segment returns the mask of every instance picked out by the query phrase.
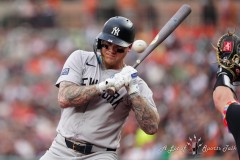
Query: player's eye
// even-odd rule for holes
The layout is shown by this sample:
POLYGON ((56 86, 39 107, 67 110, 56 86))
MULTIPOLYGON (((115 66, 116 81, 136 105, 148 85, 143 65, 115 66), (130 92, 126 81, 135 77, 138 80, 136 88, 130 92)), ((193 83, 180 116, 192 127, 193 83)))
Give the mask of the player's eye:
MULTIPOLYGON (((119 53, 124 53, 125 49, 125 48, 120 47, 116 46, 114 46, 116 52, 119 53)), ((102 47, 106 49, 109 49, 109 46, 112 44, 102 44, 102 47)))
POLYGON ((124 53, 125 50, 122 48, 118 48, 116 51, 119 53, 124 53))
POLYGON ((102 44, 102 47, 106 49, 110 48, 108 47, 110 46, 106 44, 102 44))

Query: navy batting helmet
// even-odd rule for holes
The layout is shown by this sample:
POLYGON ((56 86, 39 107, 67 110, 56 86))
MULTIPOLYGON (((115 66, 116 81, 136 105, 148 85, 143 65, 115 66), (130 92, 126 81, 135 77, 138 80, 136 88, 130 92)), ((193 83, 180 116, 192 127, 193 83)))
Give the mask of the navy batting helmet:
POLYGON ((124 17, 118 16, 110 18, 105 24, 104 24, 102 32, 98 35, 97 40, 98 49, 101 49, 100 40, 104 40, 109 42, 123 47, 127 47, 131 45, 133 43, 135 36, 135 29, 133 23, 128 19, 124 17))

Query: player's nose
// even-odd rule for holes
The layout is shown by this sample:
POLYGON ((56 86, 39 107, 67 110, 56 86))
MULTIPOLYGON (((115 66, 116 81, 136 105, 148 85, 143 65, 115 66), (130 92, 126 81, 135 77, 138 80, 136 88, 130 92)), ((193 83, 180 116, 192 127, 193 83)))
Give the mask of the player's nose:
POLYGON ((109 51, 113 54, 116 54, 117 53, 116 48, 114 45, 109 45, 108 50, 109 51))

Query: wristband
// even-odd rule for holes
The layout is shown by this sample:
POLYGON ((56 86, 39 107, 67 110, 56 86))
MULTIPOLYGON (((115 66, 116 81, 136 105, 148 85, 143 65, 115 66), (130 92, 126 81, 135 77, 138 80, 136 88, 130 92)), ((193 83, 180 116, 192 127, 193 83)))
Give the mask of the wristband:
POLYGON ((235 94, 234 90, 233 90, 231 82, 229 77, 225 74, 222 74, 218 75, 218 76, 214 86, 213 91, 217 88, 216 87, 220 86, 224 86, 230 88, 233 93, 235 94))
POLYGON ((218 76, 213 89, 214 90, 217 88, 215 87, 221 86, 225 86, 230 88, 231 89, 232 89, 230 79, 226 74, 221 74, 218 76))

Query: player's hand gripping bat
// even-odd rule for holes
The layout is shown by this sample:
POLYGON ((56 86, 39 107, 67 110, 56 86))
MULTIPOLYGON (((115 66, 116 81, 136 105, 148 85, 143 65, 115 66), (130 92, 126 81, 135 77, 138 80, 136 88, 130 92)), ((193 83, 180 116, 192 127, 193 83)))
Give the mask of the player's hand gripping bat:
MULTIPOLYGON (((155 37, 149 45, 144 51, 139 58, 139 60, 138 58, 133 66, 135 69, 151 52, 167 38, 182 22, 191 12, 191 8, 189 5, 185 4, 179 8, 179 9, 171 18, 162 28, 155 37)), ((107 93, 111 95, 113 95, 115 92, 115 88, 112 87, 107 89, 107 93)))

